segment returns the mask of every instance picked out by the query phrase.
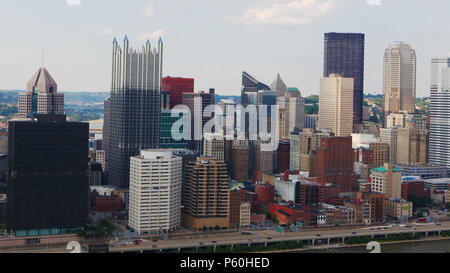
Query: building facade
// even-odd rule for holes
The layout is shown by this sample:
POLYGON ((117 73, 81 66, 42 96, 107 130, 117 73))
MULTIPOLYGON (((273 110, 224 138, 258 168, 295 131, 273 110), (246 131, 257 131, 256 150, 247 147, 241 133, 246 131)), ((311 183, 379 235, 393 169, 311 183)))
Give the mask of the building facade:
POLYGON ((173 231, 180 227, 181 223, 181 209, 182 171, 182 158, 173 155, 172 151, 168 150, 143 150, 139 156, 131 157, 130 162, 130 179, 129 202, 129 226, 140 234, 144 233, 173 231))
POLYGON ((320 105, 323 107, 319 107, 319 129, 330 129, 334 132, 336 136, 350 136, 353 131, 353 115, 352 108, 353 110, 354 80, 351 78, 344 78, 336 74, 331 74, 327 77, 321 79, 320 88, 320 105))
POLYGON ((121 48, 115 39, 113 43, 112 68, 112 84, 110 100, 110 120, 108 153, 109 175, 109 184, 122 188, 129 187, 129 171, 130 157, 138 155, 140 150, 160 148, 160 125, 161 119, 160 96, 162 72, 163 46, 162 39, 158 41, 157 49, 152 49, 148 41, 141 51, 131 49, 127 37, 125 37, 123 48, 121 48))
POLYGON ((408 44, 401 42, 396 42, 386 49, 384 57, 384 81, 383 104, 384 112, 386 116, 392 113, 398 113, 401 111, 406 111, 413 114, 415 110, 416 88, 416 54, 414 49, 408 44))
POLYGON ((76 232, 87 224, 88 210, 88 153, 89 123, 67 122, 65 115, 34 115, 32 120, 22 121, 9 121, 9 159, 7 177, 7 229, 17 236, 28 236, 49 235, 76 232))
POLYGON ((194 162, 189 163, 186 167, 186 189, 184 206, 183 211, 183 223, 188 229, 199 230, 206 228, 213 228, 227 229, 229 226, 229 188, 228 175, 225 163, 208 157, 200 157, 194 162))
POLYGON ((450 140, 448 136, 450 133, 450 114, 448 110, 448 106, 450 103, 450 58, 441 59, 437 58, 431 60, 431 94, 430 117, 430 127, 429 162, 432 164, 445 166, 448 169, 450 169, 450 140))
POLYGON ((328 77, 332 74, 338 74, 346 78, 354 78, 353 101, 353 116, 354 118, 352 124, 358 124, 362 123, 363 107, 364 75, 364 63, 365 41, 365 34, 355 33, 325 33, 324 54, 324 77, 328 77))

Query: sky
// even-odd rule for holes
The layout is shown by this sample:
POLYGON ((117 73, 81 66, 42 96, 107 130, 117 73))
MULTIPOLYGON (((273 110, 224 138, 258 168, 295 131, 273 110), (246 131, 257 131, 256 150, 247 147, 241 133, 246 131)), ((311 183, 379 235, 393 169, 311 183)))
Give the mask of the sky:
POLYGON ((366 34, 365 70, 365 92, 382 94, 383 80, 383 57, 385 49, 395 41, 403 41, 415 48, 418 59, 417 68, 417 97, 429 96, 430 74, 430 58, 435 57, 447 57, 450 52, 450 39, 447 12, 450 8, 450 1, 444 0, 203 0, 0 0, 0 89, 24 89, 28 81, 43 63, 57 82, 59 91, 109 91, 111 83, 111 65, 112 41, 116 36, 121 44, 126 33, 133 48, 141 48, 148 38, 154 46, 160 35, 164 41, 163 72, 164 76, 195 77, 195 91, 207 90, 213 86, 220 95, 239 95, 241 87, 241 72, 246 71, 262 82, 270 84, 279 72, 288 86, 300 88, 303 95, 318 94, 320 78, 323 74, 323 40, 325 32, 353 32, 366 34))

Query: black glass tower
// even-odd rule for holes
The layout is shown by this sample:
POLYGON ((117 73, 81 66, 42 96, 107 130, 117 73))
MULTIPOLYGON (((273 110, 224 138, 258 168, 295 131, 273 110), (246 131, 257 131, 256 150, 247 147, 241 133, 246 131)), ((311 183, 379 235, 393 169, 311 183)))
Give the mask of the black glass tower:
POLYGON ((363 108, 364 76, 364 60, 365 38, 365 34, 349 33, 326 33, 324 43, 324 77, 327 77, 331 74, 338 74, 345 78, 354 78, 354 124, 362 124, 363 108))
POLYGON ((17 236, 31 236, 60 234, 74 232, 86 225, 88 214, 88 155, 89 123, 67 122, 65 115, 34 115, 31 120, 9 122, 7 189, 7 229, 17 236))

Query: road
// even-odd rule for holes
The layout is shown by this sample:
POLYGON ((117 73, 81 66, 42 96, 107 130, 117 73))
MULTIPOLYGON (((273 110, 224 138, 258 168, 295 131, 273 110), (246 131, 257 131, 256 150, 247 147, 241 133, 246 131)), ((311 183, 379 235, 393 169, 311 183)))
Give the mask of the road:
MULTIPOLYGON (((302 232, 287 232, 283 234, 273 230, 263 231, 256 231, 251 235, 245 235, 237 233, 229 234, 219 234, 212 236, 205 236, 204 238, 186 239, 171 239, 163 241, 159 240, 158 242, 146 241, 141 242, 140 245, 134 245, 134 241, 129 241, 128 245, 123 246, 118 243, 113 242, 110 246, 110 252, 140 252, 146 250, 171 249, 205 246, 257 243, 273 242, 277 242, 285 240, 328 240, 328 238, 337 238, 361 236, 377 236, 400 233, 413 232, 436 232, 442 230, 450 230, 450 222, 443 222, 439 224, 427 224, 423 225, 410 223, 405 226, 395 225, 384 229, 380 228, 375 230, 370 230, 377 227, 360 228, 362 227, 342 228, 318 229, 306 230, 302 232)), ((58 248, 54 249, 40 249, 12 250, 0 251, 1 252, 15 252, 38 253, 67 253, 71 251, 64 248, 58 248)))

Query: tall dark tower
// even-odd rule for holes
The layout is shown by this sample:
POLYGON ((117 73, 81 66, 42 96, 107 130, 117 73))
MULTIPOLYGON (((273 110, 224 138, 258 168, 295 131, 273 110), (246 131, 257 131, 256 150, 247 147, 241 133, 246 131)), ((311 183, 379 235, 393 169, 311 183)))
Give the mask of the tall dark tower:
POLYGON ((142 149, 155 149, 160 147, 160 119, 161 113, 160 98, 162 71, 163 44, 161 38, 156 48, 151 48, 150 41, 139 51, 130 48, 128 40, 125 36, 123 49, 119 45, 115 39, 113 43, 112 86, 110 99, 109 136, 108 162, 109 168, 109 184, 121 188, 127 188, 129 184, 129 171, 130 157, 138 155, 142 149))
POLYGON ((22 120, 10 121, 9 125, 7 187, 7 229, 17 236, 35 236, 73 233, 86 225, 88 216, 88 155, 89 123, 67 122, 65 115, 45 114, 34 114, 30 120, 22 120))
POLYGON ((327 77, 331 74, 338 74, 346 78, 354 78, 354 124, 361 124, 363 119, 363 103, 364 81, 364 60, 365 38, 365 34, 349 33, 326 33, 324 43, 324 77, 327 77))

